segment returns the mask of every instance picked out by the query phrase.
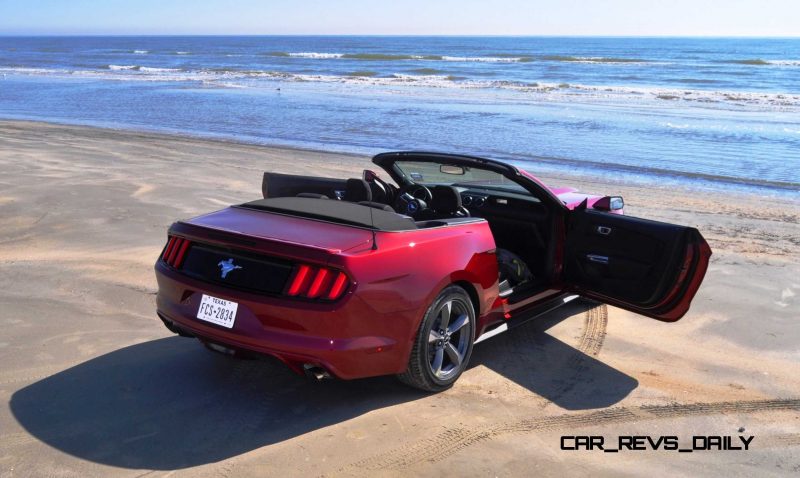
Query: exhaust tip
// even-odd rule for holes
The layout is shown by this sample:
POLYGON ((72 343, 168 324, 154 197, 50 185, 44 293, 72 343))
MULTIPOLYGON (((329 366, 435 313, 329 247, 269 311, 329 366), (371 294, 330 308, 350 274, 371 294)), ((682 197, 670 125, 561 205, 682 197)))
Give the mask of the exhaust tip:
POLYGON ((235 349, 229 348, 216 343, 210 342, 205 342, 206 347, 213 351, 229 356, 233 356, 237 354, 235 349))
POLYGON ((306 375, 319 381, 332 378, 329 372, 322 367, 316 364, 307 363, 303 365, 303 369, 306 375))

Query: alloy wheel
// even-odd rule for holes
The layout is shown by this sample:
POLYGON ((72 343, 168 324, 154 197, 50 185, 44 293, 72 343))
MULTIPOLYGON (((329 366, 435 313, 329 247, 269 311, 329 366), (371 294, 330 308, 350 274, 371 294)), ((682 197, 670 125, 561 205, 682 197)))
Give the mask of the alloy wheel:
POLYGON ((436 312, 436 317, 430 331, 428 339, 428 354, 430 370, 435 377, 441 380, 445 380, 449 377, 459 372, 464 363, 464 358, 468 351, 472 334, 472 323, 466 306, 459 300, 452 299, 443 303, 436 312))

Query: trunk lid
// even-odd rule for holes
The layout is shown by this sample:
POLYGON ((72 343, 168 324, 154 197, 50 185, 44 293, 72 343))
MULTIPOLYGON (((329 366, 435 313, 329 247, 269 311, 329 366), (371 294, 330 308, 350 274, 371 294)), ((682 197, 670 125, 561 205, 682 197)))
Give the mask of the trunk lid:
POLYGON ((229 207, 222 210, 200 216, 178 223, 240 236, 245 236, 260 240, 310 248, 332 254, 336 254, 354 247, 370 243, 372 239, 372 233, 365 229, 305 218, 295 217, 265 211, 235 207, 229 207))

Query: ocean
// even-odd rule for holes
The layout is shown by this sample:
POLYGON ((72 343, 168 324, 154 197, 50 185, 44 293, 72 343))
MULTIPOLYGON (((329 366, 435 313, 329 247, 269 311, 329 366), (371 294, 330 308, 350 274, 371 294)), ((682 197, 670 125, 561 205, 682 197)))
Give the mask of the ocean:
POLYGON ((755 191, 771 194, 795 194, 800 188, 800 39, 515 37, 209 36, 203 37, 0 37, 0 117, 179 133, 264 144, 370 154, 388 150, 410 149, 461 153, 508 160, 536 174, 561 173, 627 181, 755 191))

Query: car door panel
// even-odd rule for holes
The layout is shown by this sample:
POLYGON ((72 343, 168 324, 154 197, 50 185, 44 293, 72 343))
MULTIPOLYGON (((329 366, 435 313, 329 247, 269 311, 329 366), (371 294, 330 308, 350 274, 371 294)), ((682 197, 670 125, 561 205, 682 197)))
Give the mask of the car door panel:
POLYGON ((657 319, 669 321, 677 320, 688 310, 689 304, 703 278, 711 251, 697 229, 672 224, 584 209, 578 209, 569 214, 564 266, 565 278, 570 287, 584 295, 657 319))

